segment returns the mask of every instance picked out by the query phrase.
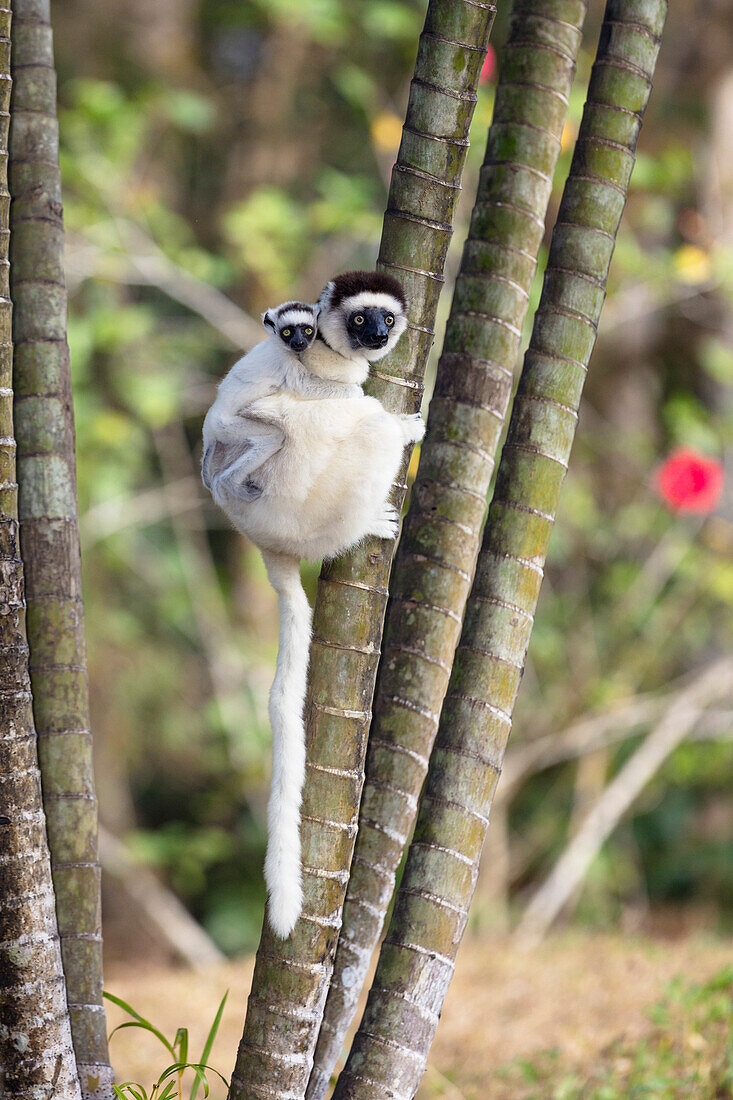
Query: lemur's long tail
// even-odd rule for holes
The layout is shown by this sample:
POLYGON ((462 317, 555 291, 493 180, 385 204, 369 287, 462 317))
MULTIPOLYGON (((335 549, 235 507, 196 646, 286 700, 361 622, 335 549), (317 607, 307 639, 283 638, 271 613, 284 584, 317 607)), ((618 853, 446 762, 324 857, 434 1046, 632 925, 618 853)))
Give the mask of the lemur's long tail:
POLYGON ((265 876, 268 892, 268 916, 271 927, 281 937, 288 937, 302 909, 302 892, 299 825, 301 799, 305 770, 305 734, 303 711, 306 689, 311 629, 311 610, 300 580, 299 562, 296 558, 262 551, 270 581, 278 595, 280 622, 279 647, 276 672, 269 698, 269 712, 273 736, 273 775, 268 810, 268 838, 265 865, 265 876))

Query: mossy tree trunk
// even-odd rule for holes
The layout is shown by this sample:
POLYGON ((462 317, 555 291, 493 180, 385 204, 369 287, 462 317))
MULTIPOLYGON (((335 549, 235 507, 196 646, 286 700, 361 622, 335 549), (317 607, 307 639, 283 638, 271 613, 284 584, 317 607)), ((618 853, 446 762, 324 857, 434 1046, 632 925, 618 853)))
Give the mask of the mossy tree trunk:
POLYGON ((542 294, 499 467, 496 486, 408 858, 365 1013, 333 1100, 409 1100, 417 1091, 452 972, 476 880, 479 858, 511 723, 512 712, 524 664, 551 530, 575 431, 580 398, 600 316, 615 238, 626 198, 643 112, 647 102, 666 10, 666 0, 609 0, 574 158, 554 232, 542 294))
MULTIPOLYGON (((394 544, 372 540, 322 570, 315 609, 310 683, 307 704, 307 773, 302 814, 304 912, 289 940, 281 942, 265 928, 258 953, 246 1021, 230 1092, 231 1099, 262 1097, 292 1100, 305 1094, 332 967, 356 831, 368 730, 394 544)), ((378 264, 401 280, 410 303, 408 331, 390 357, 374 369, 367 388, 393 412, 414 412, 419 408, 426 360, 434 336, 433 329, 478 83, 496 7, 480 0, 430 0, 420 43, 399 153, 393 172, 378 264)), ((404 499, 406 462, 392 497, 398 508, 404 499)))
POLYGON ((13 83, 9 173, 12 202, 11 288, 13 300, 15 419, 18 444, 19 506, 27 590, 31 685, 59 928, 74 1046, 83 1096, 111 1097, 112 1072, 109 1064, 102 994, 102 962, 100 872, 97 850, 97 807, 93 778, 77 508, 73 416, 68 346, 66 340, 66 295, 63 264, 63 232, 55 81, 49 0, 15 0, 13 27, 13 83))
POLYGON ((494 459, 505 417, 558 155, 586 8, 585 0, 517 0, 513 11, 471 225, 456 285, 417 475, 392 574, 355 850, 335 963, 308 1091, 308 1100, 322 1100, 353 1016, 393 893, 396 872, 412 825, 434 738, 476 560, 494 459))
POLYGON ((0 582, 0 1022, 0 1097, 30 1100, 52 1095, 60 1100, 78 1100, 80 1094, 71 1039, 42 801, 28 667, 23 570, 19 542, 12 378, 13 348, 8 254, 10 201, 6 174, 10 99, 10 9, 0 9, 0 582))

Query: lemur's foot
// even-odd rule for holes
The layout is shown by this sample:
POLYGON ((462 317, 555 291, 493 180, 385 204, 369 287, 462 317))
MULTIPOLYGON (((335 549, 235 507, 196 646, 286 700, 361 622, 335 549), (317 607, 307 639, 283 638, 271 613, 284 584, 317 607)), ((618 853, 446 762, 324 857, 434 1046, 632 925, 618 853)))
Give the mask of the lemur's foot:
POLYGON ((250 480, 238 481, 223 474, 215 477, 214 481, 219 491, 230 498, 235 498, 250 503, 260 498, 263 492, 262 488, 250 480))
POLYGON ((235 492, 240 498, 248 502, 251 502, 258 499, 262 496, 263 489, 252 481, 248 480, 237 486, 235 492))
POLYGON ((400 515, 396 508, 390 504, 386 504, 382 515, 376 522, 368 533, 379 538, 393 540, 397 537, 399 530, 399 523, 400 515))
POLYGON ((426 428, 425 423, 420 413, 414 414, 404 414, 399 417, 401 422, 404 436, 406 443, 415 443, 421 441, 425 434, 426 428))

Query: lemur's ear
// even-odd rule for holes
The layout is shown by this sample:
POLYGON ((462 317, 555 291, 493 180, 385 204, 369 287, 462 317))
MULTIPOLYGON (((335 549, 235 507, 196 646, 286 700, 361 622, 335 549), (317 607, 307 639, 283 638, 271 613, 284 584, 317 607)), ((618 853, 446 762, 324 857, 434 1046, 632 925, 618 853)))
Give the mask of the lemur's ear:
POLYGON ((264 327, 275 333, 276 329, 275 320, 271 310, 269 310, 262 314, 262 322, 264 327))
POLYGON ((334 281, 329 281, 323 289, 319 297, 316 308, 317 308, 319 314, 327 309, 334 289, 334 281))

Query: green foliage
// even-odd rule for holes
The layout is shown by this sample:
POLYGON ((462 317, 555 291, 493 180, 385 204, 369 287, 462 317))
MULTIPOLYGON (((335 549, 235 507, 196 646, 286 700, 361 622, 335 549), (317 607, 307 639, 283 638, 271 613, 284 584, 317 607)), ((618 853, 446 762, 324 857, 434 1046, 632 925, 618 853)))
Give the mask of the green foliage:
POLYGON ((187 1027, 179 1027, 173 1040, 168 1040, 160 1030, 122 999, 107 992, 103 994, 106 999, 127 1013, 132 1019, 116 1026, 110 1034, 110 1040, 120 1029, 137 1028, 153 1035, 173 1059, 172 1063, 164 1068, 149 1091, 143 1085, 133 1082, 126 1082, 120 1085, 113 1085, 115 1096, 120 1100, 183 1100, 183 1081, 188 1070, 193 1077, 187 1100, 195 1100, 201 1085, 205 1099, 210 1094, 207 1073, 215 1075, 228 1088, 228 1081, 207 1063, 221 1020, 228 995, 228 990, 222 998, 205 1040, 201 1056, 197 1062, 188 1061, 189 1035, 187 1027))
MULTIPOLYGON (((118 802, 134 811, 120 826, 227 951, 254 946, 261 922, 264 801, 270 765, 266 699, 276 651, 275 610, 260 562, 207 503, 195 508, 201 417, 238 349, 196 311, 200 292, 186 306, 171 292, 170 273, 224 293, 254 317, 272 302, 299 295, 311 300, 333 271, 372 264, 424 5, 416 0, 361 3, 356 0, 201 0, 174 59, 154 55, 155 37, 100 9, 86 21, 105 47, 80 51, 77 26, 55 13, 74 383, 87 623, 95 736, 124 788, 118 802), (183 425, 184 456, 173 463, 178 516, 203 545, 183 545, 173 525, 161 452, 183 425), (141 277, 140 259, 152 260, 167 278, 141 277), (198 580, 202 551, 208 559, 207 581, 198 580)), ((718 516, 701 523, 665 513, 653 490, 653 471, 672 444, 685 443, 719 456, 732 436, 720 389, 733 378, 733 359, 719 323, 721 307, 733 297, 731 252, 714 244, 714 216, 705 200, 702 108, 710 90, 668 68, 657 84, 612 271, 610 290, 555 534, 512 740, 558 731, 582 715, 640 692, 657 691, 728 643, 733 584, 730 524, 718 516)), ((610 923, 634 903, 705 905, 723 925, 732 909, 728 849, 714 813, 732 773, 729 747, 701 743, 682 746, 647 792, 630 825, 609 842, 579 909, 591 923, 610 923)), ((572 761, 526 781, 510 808, 511 899, 521 901, 566 842, 577 769, 572 761)), ((493 86, 480 87, 449 272, 457 266, 493 106, 493 86)), ((579 123, 593 42, 581 55, 556 177, 551 222, 579 123)), ((662 67, 686 53, 689 26, 672 12, 662 67)), ((608 751, 606 776, 624 760, 630 745, 608 751)), ((492 39, 500 60, 506 13, 500 10, 492 39)), ((543 250, 531 299, 535 306, 546 256, 543 250)), ((452 288, 447 284, 440 312, 444 320, 452 288)))
POLYGON ((733 968, 727 967, 705 983, 692 983, 680 978, 671 983, 663 998, 649 1010, 651 1031, 639 1040, 618 1039, 599 1053, 597 1065, 590 1078, 583 1079, 567 1065, 567 1060, 558 1049, 544 1051, 531 1058, 519 1058, 498 1071, 499 1077, 515 1086, 517 1100, 638 1100, 646 1096, 658 1100, 713 1100, 730 1095, 733 1087, 733 968))

